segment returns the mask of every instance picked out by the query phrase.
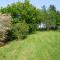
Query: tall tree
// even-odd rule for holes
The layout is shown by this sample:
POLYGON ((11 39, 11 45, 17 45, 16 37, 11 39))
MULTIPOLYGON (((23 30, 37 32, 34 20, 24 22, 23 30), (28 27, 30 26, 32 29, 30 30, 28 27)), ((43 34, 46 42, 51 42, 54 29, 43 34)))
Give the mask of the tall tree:
POLYGON ((27 3, 31 2, 28 0, 23 1, 26 3, 27 3))
POLYGON ((48 9, 48 23, 49 21, 48 25, 50 28, 53 27, 57 26, 56 25, 56 9, 54 5, 50 5, 50 7, 48 9))
POLYGON ((57 14, 56 21, 56 25, 59 26, 60 26, 60 11, 57 11, 57 12, 56 16, 57 14))
POLYGON ((46 7, 47 6, 43 5, 42 10, 42 21, 45 22, 46 22, 47 18, 47 12, 46 7))

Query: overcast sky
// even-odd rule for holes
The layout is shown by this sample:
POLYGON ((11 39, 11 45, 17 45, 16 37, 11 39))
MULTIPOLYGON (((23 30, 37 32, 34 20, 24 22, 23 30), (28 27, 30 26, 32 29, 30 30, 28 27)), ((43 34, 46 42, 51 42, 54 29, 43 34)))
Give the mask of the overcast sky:
MULTIPOLYGON (((55 8, 56 6, 57 10, 60 10, 60 0, 30 0, 30 3, 37 7, 37 8, 41 8, 44 4, 46 7, 49 7, 50 4, 55 5, 55 8)), ((17 2, 18 0, 0 0, 0 7, 3 6, 7 6, 7 4, 10 4, 14 2, 17 2)), ((21 1, 22 1, 24 0, 19 0, 21 1)))

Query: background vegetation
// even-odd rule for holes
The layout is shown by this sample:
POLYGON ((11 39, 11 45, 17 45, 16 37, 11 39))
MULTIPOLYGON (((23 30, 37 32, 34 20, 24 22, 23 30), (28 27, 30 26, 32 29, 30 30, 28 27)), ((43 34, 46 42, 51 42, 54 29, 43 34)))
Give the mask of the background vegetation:
MULTIPOLYGON (((29 0, 25 0, 23 3, 19 2, 13 3, 11 5, 7 5, 9 6, 2 8, 4 7, 1 7, 0 12, 3 14, 10 14, 12 18, 11 23, 12 23, 11 28, 11 32, 9 33, 13 34, 9 37, 12 37, 13 35, 17 38, 20 39, 21 37, 21 39, 27 36, 27 34, 29 34, 35 31, 37 31, 37 24, 40 24, 41 22, 45 23, 47 27, 46 30, 51 30, 51 29, 55 30, 59 28, 57 27, 60 26, 60 11, 57 11, 54 5, 50 5, 48 9, 47 10, 45 6, 42 7, 42 9, 37 9, 36 7, 29 3, 29 0)), ((9 34, 8 34, 6 35, 11 35, 9 34)))
MULTIPOLYGON (((22 2, 11 3, 13 4, 9 5, 8 6, 3 8, 2 6, 0 9, 0 13, 1 13, 5 16, 4 14, 7 14, 7 17, 11 16, 10 21, 8 18, 9 23, 7 21, 6 24, 8 27, 8 23, 10 28, 9 27, 9 31, 8 29, 3 35, 3 32, 0 32, 0 39, 4 34, 4 38, 5 37, 3 41, 5 42, 3 43, 0 41, 0 45, 1 43, 0 47, 2 45, 4 45, 4 43, 8 41, 9 43, 8 42, 5 46, 1 47, 0 48, 0 60, 60 60, 60 31, 51 31, 49 30, 54 30, 58 29, 58 26, 60 26, 60 11, 57 11, 54 5, 50 5, 48 9, 47 10, 45 6, 42 7, 42 9, 37 9, 36 7, 29 3, 29 0, 25 0, 25 2, 21 3, 22 2), (41 22, 45 23, 47 27, 46 26, 46 31, 42 31, 38 32, 37 29, 38 31, 37 27, 38 27, 37 25, 41 24, 41 22), (36 34, 31 34, 34 33, 36 34), (25 40, 22 40, 23 39, 25 40), (15 41, 12 41, 13 40, 15 41), (13 42, 10 42, 11 41, 13 42)), ((2 20, 1 18, 1 21, 6 22, 4 21, 3 20, 5 20, 6 17, 2 20)), ((4 28, 3 30, 5 30, 4 28)))

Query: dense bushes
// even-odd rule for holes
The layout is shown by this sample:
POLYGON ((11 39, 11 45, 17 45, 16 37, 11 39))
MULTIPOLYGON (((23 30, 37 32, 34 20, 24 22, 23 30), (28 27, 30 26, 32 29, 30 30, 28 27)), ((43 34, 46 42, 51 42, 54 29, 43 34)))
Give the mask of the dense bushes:
POLYGON ((24 39, 27 35, 28 34, 36 31, 37 29, 37 25, 41 23, 42 22, 46 24, 47 26, 47 30, 50 30, 49 26, 50 27, 52 28, 54 25, 56 27, 58 22, 60 21, 60 12, 57 12, 56 7, 55 9, 54 5, 51 5, 46 11, 46 9, 44 6, 42 10, 40 9, 36 9, 36 7, 35 7, 31 4, 28 2, 20 3, 22 2, 16 2, 18 3, 13 3, 13 4, 6 6, 8 7, 2 8, 0 9, 1 13, 5 13, 10 14, 12 18, 11 23, 12 23, 11 28, 11 30, 8 30, 6 33, 6 37, 7 41, 8 41, 12 40, 16 38, 19 39, 24 39), (58 21, 57 22, 57 20, 58 20, 58 21))
POLYGON ((14 35, 19 39, 24 39, 27 35, 29 31, 29 26, 24 22, 18 22, 20 23, 13 24, 12 30, 14 35))
POLYGON ((11 16, 9 15, 0 13, 0 42, 4 43, 4 42, 8 40, 6 36, 7 30, 10 30, 11 24, 11 16))
POLYGON ((11 30, 7 30, 5 33, 5 42, 11 41, 15 39, 16 39, 15 33, 14 35, 12 28, 11 30))
POLYGON ((4 32, 0 31, 0 41, 3 41, 3 33, 4 32))
POLYGON ((36 31, 37 29, 37 24, 29 24, 29 33, 32 33, 36 31))

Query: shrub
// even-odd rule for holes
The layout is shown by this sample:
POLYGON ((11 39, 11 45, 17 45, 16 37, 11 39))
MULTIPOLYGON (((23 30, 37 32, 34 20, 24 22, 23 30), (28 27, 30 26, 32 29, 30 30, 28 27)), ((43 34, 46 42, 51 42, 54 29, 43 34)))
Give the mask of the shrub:
POLYGON ((28 25, 27 24, 23 22, 19 22, 19 23, 14 24, 12 28, 13 31, 15 36, 19 39, 23 39, 27 36, 29 29, 28 25))
POLYGON ((29 24, 29 33, 32 33, 36 31, 37 29, 37 25, 35 24, 29 24))
POLYGON ((1 30, 0 33, 0 42, 4 40, 3 32, 1 30))
POLYGON ((14 33, 13 34, 13 30, 7 30, 5 33, 5 42, 11 41, 15 39, 16 39, 16 37, 14 33))
POLYGON ((8 40, 6 38, 7 34, 6 36, 7 30, 10 30, 11 24, 11 19, 12 19, 10 15, 6 14, 4 14, 0 13, 0 41, 4 42, 8 40))

